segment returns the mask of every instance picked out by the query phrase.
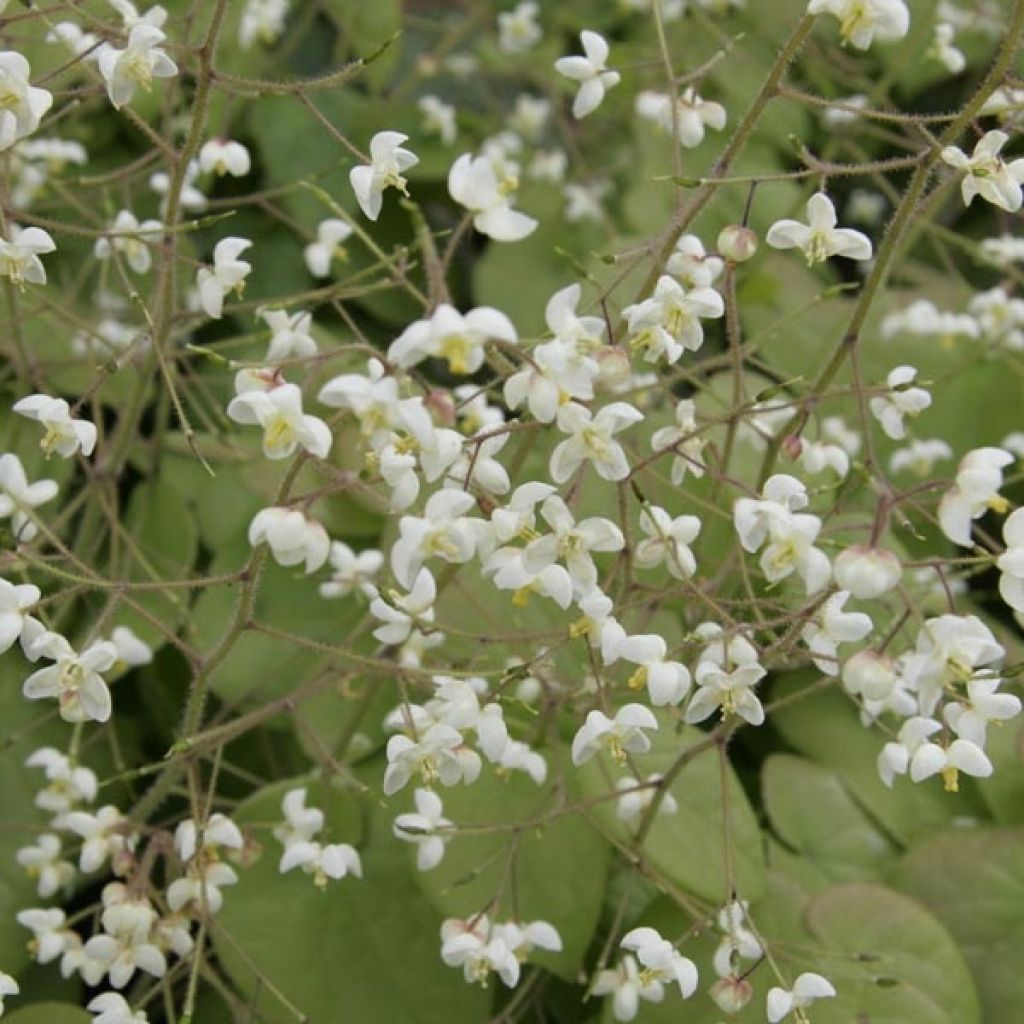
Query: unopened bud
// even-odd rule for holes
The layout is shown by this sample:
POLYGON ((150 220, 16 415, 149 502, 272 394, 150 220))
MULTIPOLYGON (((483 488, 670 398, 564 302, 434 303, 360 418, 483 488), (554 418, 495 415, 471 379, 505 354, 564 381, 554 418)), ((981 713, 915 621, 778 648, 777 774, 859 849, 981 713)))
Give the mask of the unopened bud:
POLYGON ((887 657, 873 651, 865 650, 853 655, 845 664, 842 671, 842 680, 845 687, 853 695, 862 695, 869 700, 883 700, 890 696, 897 682, 898 677, 893 662, 887 657))
POLYGON ((455 422, 455 407, 450 395, 442 391, 432 390, 424 397, 424 404, 437 424, 445 426, 453 426, 455 422))
POLYGON ((713 984, 710 989, 710 995, 717 1006, 724 1012, 730 1014, 738 1013, 747 1005, 752 997, 753 991, 752 985, 746 980, 731 975, 720 979, 713 984))
POLYGON ((902 574, 901 564, 896 555, 889 551, 864 545, 855 545, 840 553, 834 561, 834 576, 839 587, 850 591, 856 598, 875 598, 889 591, 898 584, 902 574))
POLYGON ((758 237, 751 229, 738 225, 729 225, 720 232, 717 241, 717 247, 721 256, 731 263, 736 264, 748 261, 755 255, 758 247, 758 237))
POLYGON ((785 457, 793 461, 797 460, 803 452, 803 441, 798 435, 792 434, 784 438, 782 442, 781 449, 785 457))
POLYGON ((597 352, 599 371, 597 382, 600 387, 606 390, 614 390, 628 386, 632 372, 629 356, 625 349, 615 346, 606 346, 597 352))

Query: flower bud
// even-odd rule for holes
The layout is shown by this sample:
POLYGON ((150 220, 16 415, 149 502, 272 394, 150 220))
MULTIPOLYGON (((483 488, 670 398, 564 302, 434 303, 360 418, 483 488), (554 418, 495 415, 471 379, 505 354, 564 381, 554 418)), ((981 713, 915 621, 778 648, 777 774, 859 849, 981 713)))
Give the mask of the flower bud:
POLYGON ((729 262, 735 264, 746 262, 754 256, 758 247, 758 239, 756 234, 748 228, 738 225, 728 225, 720 233, 717 240, 717 247, 720 254, 729 262))
POLYGON ((838 554, 834 564, 834 578, 839 587, 849 591, 857 598, 875 598, 891 590, 899 583, 902 573, 900 561, 892 552, 879 548, 874 548, 863 545, 855 545, 838 554))
POLYGON ((749 1002, 753 993, 752 985, 747 981, 733 975, 729 975, 716 981, 711 987, 709 994, 717 1006, 725 1013, 734 1014, 742 1010, 749 1002))
POLYGON ((898 675, 891 659, 874 651, 864 650, 854 654, 842 668, 842 681, 847 690, 854 695, 860 695, 871 700, 884 700, 890 695, 898 680, 898 675))
POLYGON ((605 390, 614 391, 618 389, 627 387, 631 379, 632 369, 628 353, 625 349, 617 346, 603 346, 596 354, 599 367, 597 382, 598 386, 605 390))
POLYGON ((450 427, 454 425, 456 416, 454 404, 451 395, 441 390, 431 390, 424 398, 423 402, 436 424, 441 426, 450 427))
POLYGON ((798 435, 790 434, 783 439, 781 446, 782 451, 785 457, 792 461, 797 460, 803 452, 803 444, 802 440, 798 435))

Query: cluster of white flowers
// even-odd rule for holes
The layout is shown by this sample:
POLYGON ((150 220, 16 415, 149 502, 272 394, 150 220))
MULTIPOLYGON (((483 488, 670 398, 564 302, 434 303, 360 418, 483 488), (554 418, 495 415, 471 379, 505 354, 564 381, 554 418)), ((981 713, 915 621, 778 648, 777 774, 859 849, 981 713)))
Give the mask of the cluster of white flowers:
MULTIPOLYGON (((986 727, 1019 715, 1021 701, 1003 688, 1006 649, 983 618, 957 606, 961 562, 998 571, 998 594, 1024 623, 1024 512, 1001 493, 1024 448, 1022 440, 958 452, 942 437, 913 437, 914 419, 942 404, 941 388, 904 363, 862 386, 860 423, 811 413, 829 394, 791 401, 764 392, 709 413, 689 368, 694 354, 728 332, 740 266, 757 259, 757 239, 744 219, 710 241, 682 228, 664 235, 663 260, 628 304, 599 296, 582 273, 549 295, 540 336, 520 331, 510 313, 487 305, 462 309, 441 286, 377 354, 318 379, 313 372, 331 353, 308 305, 333 300, 348 241, 370 238, 394 191, 415 199, 416 139, 381 129, 348 171, 350 211, 321 221, 306 239, 301 259, 319 290, 255 310, 268 351, 259 362, 232 363, 233 392, 221 420, 261 431, 262 471, 311 465, 329 484, 298 498, 285 487, 248 521, 254 566, 269 556, 322 598, 360 604, 380 659, 408 672, 388 713, 382 794, 413 802, 390 826, 424 872, 437 868, 460 833, 437 790, 520 773, 542 788, 556 769, 544 731, 517 712, 558 705, 571 713, 569 772, 604 769, 620 824, 641 834, 653 815, 679 812, 671 780, 641 762, 673 726, 761 727, 768 676, 796 655, 849 697, 867 728, 885 727, 876 765, 883 783, 991 775, 986 727), (454 578, 515 609, 540 605, 554 641, 523 639, 502 672, 476 671, 448 653, 445 595, 454 578), (919 569, 885 530, 899 495, 872 461, 875 432, 904 445, 888 453, 890 473, 930 477, 937 464, 959 459, 950 477, 918 488, 945 547, 919 569), (379 546, 356 550, 332 535, 315 503, 342 478, 365 489, 390 518, 379 546), (865 476, 877 487, 876 521, 867 527, 835 514, 836 492, 865 476), (592 675, 569 684, 554 678, 548 645, 572 649, 592 675), (734 442, 765 460, 757 485, 727 473, 734 442), (694 601, 679 635, 647 613, 684 596, 694 601), (717 602, 713 576, 724 568, 742 582, 743 599, 717 602), (701 544, 716 529, 730 549, 708 567, 701 544), (949 606, 941 615, 919 612, 937 579, 949 606), (588 488, 608 496, 605 515, 587 514, 588 488), (648 499, 645 468, 672 482, 648 499), (314 397, 330 415, 305 412, 314 397), (780 452, 789 471, 770 472, 780 452)), ((21 688, 27 700, 52 700, 71 734, 66 751, 43 746, 26 762, 45 776, 34 800, 49 822, 16 856, 43 900, 56 900, 99 871, 106 881, 91 936, 57 906, 21 909, 35 960, 121 990, 140 972, 159 978, 193 950, 193 924, 219 912, 251 848, 228 814, 195 810, 172 831, 148 830, 112 802, 98 806, 98 777, 77 759, 82 731, 111 720, 117 683, 155 655, 129 628, 56 616, 37 584, 0 579, 0 653, 18 648, 30 664, 21 688), (167 885, 149 885, 154 859, 161 858, 167 885)), ((522 178, 561 186, 566 220, 602 222, 606 179, 565 182, 571 160, 554 135, 556 99, 518 94, 504 129, 446 162, 448 195, 459 209, 454 241, 471 228, 491 242, 520 243, 540 222, 515 206, 522 178)), ((180 211, 203 211, 217 178, 251 173, 250 151, 232 138, 195 139, 175 171, 149 178, 160 219, 111 206, 90 238, 95 259, 130 285, 159 265, 180 211)), ((122 23, 101 39, 69 21, 53 26, 52 39, 81 58, 123 117, 139 93, 179 74, 165 10, 108 0, 122 23)), ((54 102, 19 53, 0 53, 0 150, 9 154, 15 207, 26 213, 62 165, 86 163, 86 150, 56 138, 29 140, 54 102)), ((560 934, 549 921, 491 921, 486 909, 441 925, 440 958, 474 983, 515 986, 532 955, 562 951, 560 934)), ((675 989, 686 1000, 698 989, 698 967, 652 927, 627 929, 614 967, 604 957, 589 986, 625 1022, 675 989)), ((1024 306, 1009 278, 949 312, 922 298, 885 317, 878 336, 981 341, 992 354, 1024 351, 1024 306)), ((966 153, 950 143, 940 151, 969 206, 976 196, 1011 214, 1021 210, 1024 160, 1004 158, 1020 97, 1007 85, 978 115, 1003 119, 966 153)), ((43 431, 37 449, 85 475, 106 471, 107 427, 86 394, 77 400, 42 393, 32 377, 11 411, 43 431)), ((55 532, 56 479, 30 479, 21 455, 0 453, 0 515, 21 575, 63 546, 55 532)), ((776 219, 764 241, 815 274, 836 255, 868 266, 877 253, 867 233, 846 227, 823 183, 806 200, 806 220, 776 219)), ((280 873, 300 868, 319 886, 364 872, 355 847, 323 840, 325 817, 300 786, 282 798, 280 873)), ((182 332, 240 315, 254 240, 227 234, 195 272, 182 332)), ((752 996, 744 966, 766 958, 763 943, 738 896, 719 909, 712 998, 725 1013, 739 1012, 752 996)), ((691 151, 733 116, 691 84, 669 90, 641 89, 626 109, 691 151)), ((809 0, 806 13, 837 18, 841 42, 858 50, 908 35, 910 13, 903 0, 809 0)), ((559 57, 553 70, 576 86, 570 109, 577 121, 595 114, 623 79, 601 34, 583 29, 580 54, 559 57)), ((47 286, 46 257, 58 248, 46 229, 6 221, 0 244, 0 274, 11 291, 47 286)), ((98 362, 142 348, 144 335, 112 308, 78 340, 77 353, 98 362)), ((542 6, 529 0, 498 14, 497 49, 522 60, 543 41, 542 6)), ((773 1024, 837 993, 827 978, 806 972, 768 992, 765 1015, 773 1024)), ((237 25, 240 46, 273 45, 285 31, 289 0, 247 0, 237 25)), ((417 98, 423 134, 450 148, 460 136, 459 110, 434 92, 417 98)), ((950 75, 966 68, 953 16, 936 25, 932 54, 950 75)), ((114 991, 89 1002, 99 1024, 147 1020, 114 991)), ((1024 263, 1022 241, 1010 234, 981 244, 989 269, 1024 263)), ((870 114, 868 98, 856 95, 824 107, 827 123, 845 128, 870 114)), ((685 16, 685 2, 657 7, 658 23, 685 16)), ((17 982, 0 972, 0 997, 18 992, 17 982)))

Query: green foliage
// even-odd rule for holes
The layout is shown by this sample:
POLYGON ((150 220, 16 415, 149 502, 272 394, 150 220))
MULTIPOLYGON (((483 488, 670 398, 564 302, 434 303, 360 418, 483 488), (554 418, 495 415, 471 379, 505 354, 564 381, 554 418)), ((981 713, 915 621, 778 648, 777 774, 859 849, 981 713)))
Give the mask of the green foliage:
MULTIPOLYGON (((343 999, 346 1013, 370 1024, 394 1021, 397 1016, 411 1024, 444 1024, 453 1020, 475 1021, 486 1019, 487 992, 465 984, 460 973, 444 966, 437 957, 439 917, 419 888, 404 850, 392 839, 389 819, 351 791, 333 795, 317 783, 310 786, 310 803, 326 808, 329 840, 352 842, 359 846, 365 877, 344 879, 321 891, 300 871, 281 876, 277 868, 279 846, 266 831, 262 857, 244 873, 213 928, 214 946, 227 971, 265 1021, 281 1024, 294 1018, 277 993, 312 1020, 331 1020, 343 999)), ((307 779, 278 782, 256 794, 240 806, 236 819, 242 824, 278 821, 281 796, 294 785, 306 785, 307 779)))

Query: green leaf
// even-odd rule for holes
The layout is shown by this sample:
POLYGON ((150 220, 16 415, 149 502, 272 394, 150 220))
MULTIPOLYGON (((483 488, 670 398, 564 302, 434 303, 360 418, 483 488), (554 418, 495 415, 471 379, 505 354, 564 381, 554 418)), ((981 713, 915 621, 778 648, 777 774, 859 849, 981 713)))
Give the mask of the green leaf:
POLYGON ((974 975, 978 987, 985 1021, 1009 1021, 1018 1018, 1024 1001, 1024 975, 1019 968, 1021 951, 1024 946, 1024 829, 981 829, 942 834, 914 847, 899 865, 897 884, 930 908, 955 938, 974 975))
POLYGON ((1000 723, 1001 727, 989 730, 987 736, 986 751, 993 763, 995 770, 992 776, 976 783, 982 798, 996 820, 1002 824, 1024 824, 1024 720, 1000 723))
POLYGON ((765 807, 774 830, 796 852, 808 858, 830 878, 836 881, 875 879, 896 851, 889 838, 876 827, 852 798, 835 773, 806 759, 786 754, 776 754, 769 757, 763 768, 762 781, 765 807))
POLYGON ((5 1020, 10 1024, 89 1024, 94 1018, 85 1010, 70 1004, 58 1003, 42 1003, 25 1007, 5 1015, 5 1020))
MULTIPOLYGON (((124 557, 129 564, 128 579, 149 583, 157 581, 185 579, 192 574, 198 547, 198 532, 193 509, 179 490, 166 481, 155 479, 138 486, 132 491, 124 516, 125 530, 132 540, 123 542, 124 557)), ((178 587, 165 590, 153 589, 133 592, 132 599, 166 627, 173 627, 185 617, 187 591, 178 587)), ((144 616, 129 606, 123 606, 118 618, 153 646, 164 643, 165 635, 144 616)))
POLYGON ((915 1024, 975 1024, 981 1021, 977 996, 967 965, 949 934, 923 906, 892 890, 876 885, 854 883, 833 887, 813 898, 805 914, 808 929, 821 945, 821 957, 816 968, 831 979, 837 989, 838 997, 815 1004, 814 1024, 848 1024, 852 1021, 893 1022, 914 1020, 915 1024))
MULTIPOLYGON (((360 849, 364 877, 331 882, 323 892, 303 873, 278 874, 279 845, 269 837, 260 861, 240 873, 240 883, 230 891, 212 933, 220 962, 251 1003, 253 1012, 268 1024, 294 1024, 296 1017, 272 992, 276 988, 311 1021, 337 1021, 339 1012, 361 1024, 445 1024, 486 1020, 489 993, 465 983, 461 971, 445 967, 439 958, 439 917, 413 879, 405 848, 390 834, 390 818, 376 809, 367 809, 366 841, 360 849)), ((287 789, 306 780, 293 780, 265 788, 239 807, 236 821, 270 823, 280 819, 280 800, 287 789)), ((355 796, 335 799, 350 805, 347 826, 329 816, 325 841, 360 841, 353 831, 353 814, 358 814, 355 796)), ((309 805, 325 807, 324 788, 310 784, 309 805)))
MULTIPOLYGON (((695 895, 713 901, 724 901, 730 888, 726 875, 721 770, 717 748, 713 745, 692 757, 680 772, 669 790, 679 805, 675 814, 659 813, 644 840, 642 850, 647 860, 670 882, 695 895)), ((730 835, 734 874, 732 882, 742 899, 756 900, 765 885, 761 835, 754 813, 731 767, 727 771, 730 835)), ((630 757, 640 777, 666 773, 682 752, 706 739, 706 734, 688 726, 676 726, 664 715, 659 730, 653 737, 653 746, 649 753, 630 757)), ((584 795, 595 797, 608 793, 622 772, 615 769, 603 753, 578 769, 584 795)), ((634 833, 615 813, 616 800, 603 800, 593 805, 592 814, 609 833, 628 844, 634 833)))
MULTIPOLYGON (((498 778, 488 766, 475 784, 447 789, 442 794, 445 816, 459 826, 492 826, 492 831, 456 836, 448 843, 443 861, 436 869, 416 875, 421 887, 444 915, 467 918, 489 908, 497 896, 501 902, 488 911, 496 918, 512 917, 524 921, 544 919, 556 926, 564 944, 562 953, 530 957, 569 980, 575 979, 596 926, 603 901, 610 847, 578 813, 566 814, 536 828, 519 830, 508 826, 544 817, 556 804, 550 787, 540 787, 521 772, 498 778)), ((570 788, 565 798, 572 803, 575 797, 570 788)))

